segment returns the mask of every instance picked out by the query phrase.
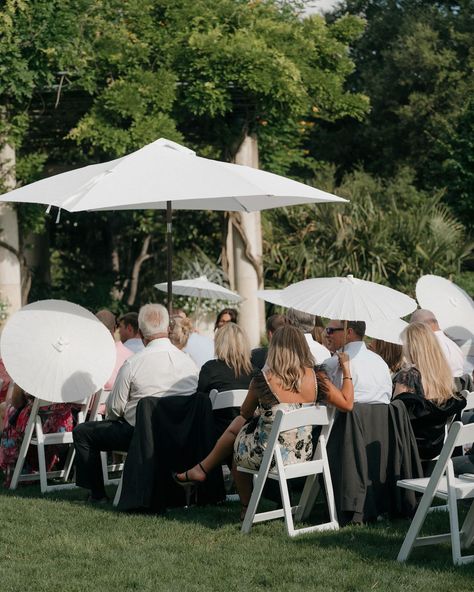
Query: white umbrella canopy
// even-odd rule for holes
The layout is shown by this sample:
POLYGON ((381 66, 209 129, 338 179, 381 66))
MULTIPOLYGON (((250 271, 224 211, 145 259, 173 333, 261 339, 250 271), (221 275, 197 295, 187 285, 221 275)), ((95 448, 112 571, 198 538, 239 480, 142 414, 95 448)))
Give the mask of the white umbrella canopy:
POLYGON ((372 282, 355 278, 350 275, 346 277, 316 278, 301 281, 284 289, 281 294, 281 299, 284 306, 291 307, 301 311, 328 318, 352 321, 377 321, 388 320, 402 317, 412 312, 417 306, 416 301, 404 294, 385 286, 372 282))
POLYGON ((1 340, 2 357, 6 368, 13 381, 28 393, 38 398, 52 402, 74 402, 84 400, 102 387, 112 374, 116 358, 116 351, 112 335, 97 318, 83 307, 69 302, 56 300, 44 300, 27 305, 12 315, 3 329, 1 340))
POLYGON ((402 332, 408 324, 407 322, 398 318, 396 319, 381 321, 370 321, 366 322, 366 335, 372 338, 382 340, 386 342, 401 345, 402 341, 400 336, 402 332))
POLYGON ((257 297, 270 303, 280 306, 285 306, 282 301, 281 294, 283 290, 275 289, 270 289, 266 290, 257 290, 257 297))
MULTIPOLYGON (((201 276, 197 278, 178 280, 172 282, 173 293, 178 295, 201 298, 225 300, 231 302, 240 302, 242 299, 240 295, 220 285, 208 280, 206 276, 201 276)), ((166 292, 168 288, 167 281, 153 286, 162 291, 166 292)))
POLYGON ((167 258, 168 306, 171 307, 171 263, 172 241, 171 237, 172 209, 236 211, 250 212, 279 207, 327 202, 347 202, 345 199, 284 177, 249 167, 212 160, 196 156, 195 152, 170 140, 162 138, 126 156, 104 163, 93 165, 47 178, 9 192, 0 196, 0 201, 10 201, 49 204, 72 212, 104 210, 141 209, 167 209, 167 258))
POLYGON ((141 209, 165 209, 169 201, 174 209, 241 211, 251 212, 278 207, 323 202, 347 202, 345 199, 284 177, 249 167, 199 157, 192 151, 174 142, 164 139, 160 139, 128 155, 108 162, 85 167, 41 180, 3 195, 2 200, 53 205, 74 212, 90 210, 141 209))
POLYGON ((472 359, 474 355, 474 301, 464 290, 449 280, 435 275, 425 275, 420 278, 416 285, 416 296, 420 306, 433 312, 437 319, 441 329, 452 339, 458 343, 466 356, 472 359))

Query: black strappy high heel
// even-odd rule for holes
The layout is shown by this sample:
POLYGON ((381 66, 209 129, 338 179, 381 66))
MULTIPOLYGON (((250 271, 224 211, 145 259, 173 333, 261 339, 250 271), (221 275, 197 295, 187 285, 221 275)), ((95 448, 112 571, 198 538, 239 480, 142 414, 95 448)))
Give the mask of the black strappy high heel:
MULTIPOLYGON (((186 506, 190 506, 191 496, 192 493, 195 489, 197 484, 204 482, 206 479, 203 481, 193 480, 188 477, 188 470, 185 473, 185 480, 179 479, 177 472, 172 472, 172 477, 175 483, 179 485, 185 489, 186 502, 186 506)), ((198 463, 198 465, 201 469, 207 478, 208 473, 203 467, 201 463, 198 463)))

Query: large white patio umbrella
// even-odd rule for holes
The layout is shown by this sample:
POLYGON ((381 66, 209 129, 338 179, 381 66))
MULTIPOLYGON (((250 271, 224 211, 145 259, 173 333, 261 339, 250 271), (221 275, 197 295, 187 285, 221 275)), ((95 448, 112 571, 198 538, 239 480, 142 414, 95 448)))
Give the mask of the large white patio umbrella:
POLYGON ((417 305, 415 300, 402 293, 380 284, 355 278, 351 275, 346 277, 316 278, 301 281, 286 288, 281 292, 282 305, 294 308, 301 311, 328 318, 351 321, 378 321, 389 320, 405 316, 415 310, 417 305))
POLYGON ((44 300, 27 305, 12 315, 4 327, 1 337, 2 358, 8 373, 17 384, 28 393, 40 399, 52 402, 75 402, 83 400, 102 388, 112 373, 116 358, 116 350, 112 336, 102 323, 90 312, 81 306, 66 301, 54 300, 44 300))
POLYGON ((366 322, 366 329, 365 334, 372 338, 381 340, 395 344, 402 345, 401 334, 404 329, 408 326, 407 322, 398 318, 396 319, 372 322, 374 321, 366 322))
POLYGON ((168 305, 171 305, 172 275, 171 263, 172 251, 172 209, 211 210, 253 212, 277 207, 326 202, 343 202, 347 200, 298 182, 270 173, 249 167, 212 160, 196 156, 195 152, 166 139, 160 139, 128 155, 105 163, 92 165, 44 179, 0 196, 0 200, 33 203, 43 203, 73 212, 103 210, 142 209, 167 209, 168 283, 168 305))

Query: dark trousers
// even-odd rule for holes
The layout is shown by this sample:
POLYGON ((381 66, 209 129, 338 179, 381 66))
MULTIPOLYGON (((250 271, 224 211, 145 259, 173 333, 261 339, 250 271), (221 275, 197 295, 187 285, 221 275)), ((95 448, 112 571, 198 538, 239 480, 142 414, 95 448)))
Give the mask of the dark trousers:
POLYGON ((73 437, 76 454, 76 484, 80 486, 91 490, 92 497, 100 498, 105 496, 104 482, 100 455, 100 451, 127 451, 135 428, 124 420, 106 421, 85 422, 78 425, 73 431, 73 437))

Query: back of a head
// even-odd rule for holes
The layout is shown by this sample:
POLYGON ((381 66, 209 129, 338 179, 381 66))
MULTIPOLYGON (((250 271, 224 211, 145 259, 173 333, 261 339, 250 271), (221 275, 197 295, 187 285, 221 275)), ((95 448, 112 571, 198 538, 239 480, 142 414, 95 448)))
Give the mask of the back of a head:
POLYGON ((311 333, 315 325, 316 317, 311 314, 296 310, 297 309, 289 308, 286 315, 290 324, 298 329, 304 333, 311 333))
POLYGON ((395 372, 400 369, 403 359, 403 350, 401 345, 384 341, 379 339, 372 339, 370 346, 370 349, 384 360, 388 366, 391 372, 395 372))
POLYGON ((170 340, 177 348, 181 350, 185 348, 190 336, 193 331, 193 324, 191 319, 178 316, 172 318, 170 322, 170 331, 169 336, 170 340))
POLYGON ((311 353, 307 342, 301 330, 291 325, 285 325, 276 330, 270 343, 266 363, 272 374, 276 376, 284 389, 295 392, 299 392, 305 369, 310 368, 314 366, 314 359, 311 353))
POLYGON ((107 309, 100 309, 96 314, 97 319, 103 323, 106 328, 110 331, 113 336, 116 326, 116 317, 112 312, 107 309))
POLYGON ((121 321, 126 326, 130 325, 133 327, 135 334, 138 332, 139 328, 138 317, 138 313, 134 312, 129 312, 120 316, 118 320, 119 324, 121 321))
POLYGON ((138 323, 140 331, 145 339, 152 339, 159 335, 167 334, 169 325, 169 317, 167 309, 162 304, 146 304, 140 308, 138 315, 138 323))
POLYGON ((222 361, 232 368, 237 376, 250 373, 252 369, 252 365, 250 361, 251 354, 249 342, 246 334, 239 326, 231 322, 224 325, 216 331, 214 343, 215 347, 215 354, 217 359, 222 361))
POLYGON ((423 323, 428 325, 436 330, 439 328, 438 322, 433 312, 429 310, 425 309, 416 309, 412 314, 410 319, 410 323, 423 323))
POLYGON ((273 334, 277 329, 289 323, 287 316, 280 314, 275 314, 268 317, 266 321, 266 329, 267 333, 273 334))
POLYGON ((348 329, 351 328, 356 337, 356 340, 361 340, 364 338, 366 329, 366 325, 365 321, 341 321, 342 325, 346 324, 348 329))
POLYGON ((441 403, 450 398, 453 394, 453 382, 451 370, 436 337, 433 332, 427 324, 419 322, 413 322, 408 325, 401 334, 403 345, 403 352, 407 362, 414 365, 420 373, 426 398, 436 402, 441 403))

